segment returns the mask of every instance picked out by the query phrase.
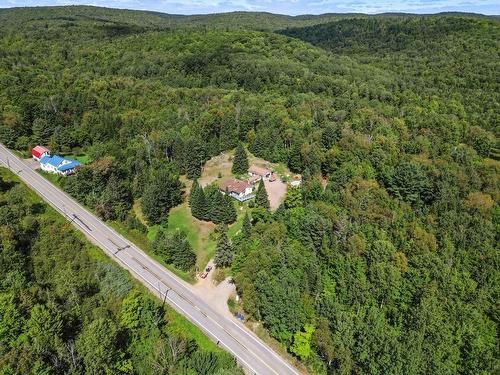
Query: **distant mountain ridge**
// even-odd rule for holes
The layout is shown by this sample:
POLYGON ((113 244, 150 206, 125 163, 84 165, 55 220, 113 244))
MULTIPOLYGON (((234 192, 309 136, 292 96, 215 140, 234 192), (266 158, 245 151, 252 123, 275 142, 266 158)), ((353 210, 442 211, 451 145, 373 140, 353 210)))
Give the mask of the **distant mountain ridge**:
MULTIPOLYGON (((90 22, 108 22, 134 25, 140 27, 157 30, 186 28, 247 29, 261 31, 275 31, 288 28, 312 26, 349 18, 401 17, 428 17, 437 15, 422 15, 399 13, 386 13, 374 15, 368 15, 360 13, 328 13, 316 15, 308 14, 294 16, 262 12, 253 12, 239 11, 224 13, 203 14, 193 15, 170 14, 154 11, 133 10, 79 5, 77 6, 30 7, 0 9, 0 28, 11 23, 12 16, 16 15, 16 24, 19 25, 19 21, 26 23, 31 23, 48 19, 59 19, 69 22, 78 20, 90 22)), ((479 17, 493 18, 498 17, 467 13, 452 12, 443 14, 450 16, 479 17)))

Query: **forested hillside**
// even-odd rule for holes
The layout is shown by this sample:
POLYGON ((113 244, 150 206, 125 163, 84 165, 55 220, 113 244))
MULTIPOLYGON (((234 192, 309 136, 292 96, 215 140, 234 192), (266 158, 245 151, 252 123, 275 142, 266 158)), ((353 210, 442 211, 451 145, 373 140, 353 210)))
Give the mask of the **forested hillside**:
MULTIPOLYGON (((44 7, 30 8, 0 9, 0 28, 4 25, 10 27, 14 26, 18 29, 24 27, 32 28, 36 26, 53 26, 58 24, 67 27, 84 26, 85 28, 92 27, 99 27, 111 33, 122 32, 126 29, 132 29, 136 32, 142 29, 201 29, 241 29, 261 31, 273 31, 293 27, 301 27, 314 25, 344 18, 348 16, 353 17, 366 17, 362 15, 329 14, 317 15, 290 16, 259 12, 237 12, 201 15, 181 15, 142 11, 124 10, 87 6, 62 6, 60 7, 44 7)), ((94 30, 88 29, 91 33, 94 30)))
POLYGON ((309 27, 285 30, 283 34, 300 38, 338 54, 347 55, 358 61, 382 68, 395 74, 398 84, 398 90, 404 93, 413 93, 428 101, 434 100, 437 105, 441 101, 448 101, 457 105, 469 122, 498 132, 498 126, 500 119, 498 70, 500 30, 500 22, 496 19, 489 19, 434 16, 432 17, 392 17, 346 20, 309 27))
POLYGON ((71 226, 4 169, 0 169, 0 374, 159 374, 242 374, 229 354, 217 348, 199 333, 186 329, 189 324, 151 295, 136 285, 129 275, 76 233, 71 226))
MULTIPOLYGON (((132 205, 140 201, 144 210, 154 207, 149 224, 164 223, 170 209, 182 200, 180 174, 192 179, 199 177, 206 159, 242 144, 256 156, 285 165, 304 178, 300 189, 289 189, 285 202, 275 213, 259 206, 248 211, 251 220, 233 240, 234 259, 229 270, 234 277, 247 317, 260 321, 272 336, 316 374, 492 374, 498 369, 499 265, 499 153, 499 20, 461 15, 422 17, 348 17, 324 24, 274 32, 243 31, 237 17, 223 29, 217 22, 202 32, 194 26, 173 27, 175 17, 145 13, 74 7, 40 13, 36 21, 29 10, 0 10, 0 49, 0 141, 22 152, 41 142, 54 152, 85 156, 87 165, 62 184, 66 190, 106 219, 123 221, 132 228, 139 222, 132 205)), ((265 22, 274 16, 248 13, 245 17, 265 22)), ((274 23, 268 30, 295 26, 274 23)))

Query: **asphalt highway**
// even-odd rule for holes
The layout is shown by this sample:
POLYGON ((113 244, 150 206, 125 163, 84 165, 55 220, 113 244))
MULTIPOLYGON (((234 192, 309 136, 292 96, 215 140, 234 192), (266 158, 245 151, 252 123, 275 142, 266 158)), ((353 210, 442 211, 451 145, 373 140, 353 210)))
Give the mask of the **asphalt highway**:
POLYGON ((198 327, 220 347, 233 355, 241 366, 249 373, 260 374, 275 374, 282 375, 301 373, 272 350, 254 334, 241 324, 226 318, 215 311, 205 302, 191 292, 191 286, 185 282, 147 255, 135 245, 126 239, 60 189, 39 174, 27 163, 13 153, 0 143, 0 163, 11 170, 26 184, 48 203, 67 218, 74 226, 85 234, 89 240, 99 247, 110 257, 127 270, 153 293, 166 302, 198 327))

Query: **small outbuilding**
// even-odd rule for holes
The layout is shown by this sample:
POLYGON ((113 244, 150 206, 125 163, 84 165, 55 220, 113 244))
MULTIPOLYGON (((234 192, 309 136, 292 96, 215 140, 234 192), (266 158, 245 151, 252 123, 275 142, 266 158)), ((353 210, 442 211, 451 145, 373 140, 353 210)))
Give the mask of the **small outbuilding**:
POLYGON ((293 187, 299 187, 301 185, 302 181, 302 179, 300 175, 295 175, 290 182, 290 185, 293 187))
POLYGON ((32 149, 32 156, 34 160, 39 161, 40 161, 41 158, 45 156, 50 156, 50 151, 46 148, 42 146, 38 145, 32 149))

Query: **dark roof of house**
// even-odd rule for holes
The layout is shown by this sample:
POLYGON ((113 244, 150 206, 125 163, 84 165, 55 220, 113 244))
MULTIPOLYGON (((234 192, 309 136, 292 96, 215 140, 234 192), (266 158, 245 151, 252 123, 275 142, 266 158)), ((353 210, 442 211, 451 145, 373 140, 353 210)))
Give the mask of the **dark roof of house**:
POLYGON ((219 185, 219 189, 223 191, 228 191, 231 193, 235 193, 239 194, 244 192, 247 188, 251 187, 251 186, 248 182, 235 179, 230 179, 228 180, 222 181, 219 185))

